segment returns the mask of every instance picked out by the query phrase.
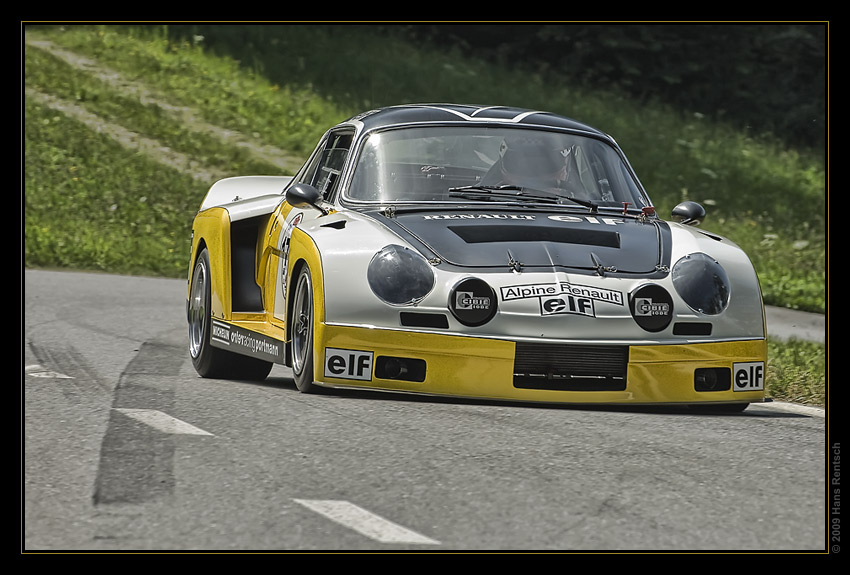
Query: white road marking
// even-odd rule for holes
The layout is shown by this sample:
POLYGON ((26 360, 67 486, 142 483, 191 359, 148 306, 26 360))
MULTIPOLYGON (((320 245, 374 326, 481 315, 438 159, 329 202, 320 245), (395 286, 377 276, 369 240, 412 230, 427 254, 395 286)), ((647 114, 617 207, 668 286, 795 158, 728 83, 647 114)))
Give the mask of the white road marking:
POLYGON ((73 377, 48 370, 40 365, 36 364, 25 366, 25 374, 34 377, 43 378, 66 379, 73 379, 73 377))
POLYGON ((181 420, 172 417, 160 411, 147 409, 136 409, 116 408, 116 410, 134 419, 165 433, 176 434, 204 435, 211 436, 212 434, 191 425, 181 420))
POLYGON ((438 541, 412 531, 372 513, 356 505, 344 500, 311 500, 293 499, 298 503, 344 526, 354 530, 374 540, 385 543, 403 543, 440 545, 438 541))

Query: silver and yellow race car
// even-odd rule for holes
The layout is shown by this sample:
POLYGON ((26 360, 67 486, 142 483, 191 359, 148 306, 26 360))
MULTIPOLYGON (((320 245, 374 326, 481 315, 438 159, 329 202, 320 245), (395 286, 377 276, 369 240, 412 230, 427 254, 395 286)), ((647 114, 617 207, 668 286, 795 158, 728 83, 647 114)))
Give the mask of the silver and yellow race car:
POLYGON ((670 222, 661 219, 622 151, 611 137, 589 126, 551 113, 505 107, 425 104, 392 106, 362 113, 330 129, 295 177, 249 176, 224 179, 211 186, 194 221, 187 303, 190 357, 199 375, 212 378, 263 379, 275 363, 290 366, 297 389, 354 388, 501 400, 585 404, 682 404, 736 411, 764 399, 766 352, 765 318, 759 282, 750 260, 735 243, 697 227, 706 215, 701 205, 687 201, 675 207, 670 222))

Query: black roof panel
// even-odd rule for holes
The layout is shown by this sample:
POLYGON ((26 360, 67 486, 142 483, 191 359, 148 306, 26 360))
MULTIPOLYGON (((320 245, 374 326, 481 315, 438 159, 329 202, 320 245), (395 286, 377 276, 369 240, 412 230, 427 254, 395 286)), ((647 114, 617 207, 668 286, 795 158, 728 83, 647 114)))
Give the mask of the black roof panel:
POLYGON ((362 122, 367 130, 387 126, 411 123, 432 122, 460 122, 493 121, 511 123, 519 125, 537 125, 558 128, 575 129, 603 136, 602 132, 595 128, 568 118, 547 112, 504 106, 486 106, 447 104, 405 104, 376 109, 359 114, 349 119, 362 122))

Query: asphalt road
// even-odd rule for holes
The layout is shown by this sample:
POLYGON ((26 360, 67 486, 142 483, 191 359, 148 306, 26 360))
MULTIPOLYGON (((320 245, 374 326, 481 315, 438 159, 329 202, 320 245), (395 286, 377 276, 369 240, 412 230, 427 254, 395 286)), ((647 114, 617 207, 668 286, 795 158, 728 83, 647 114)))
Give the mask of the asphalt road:
POLYGON ((827 334, 825 317, 819 314, 815 314, 782 308, 766 307, 766 313, 768 332, 771 336, 783 339, 795 338, 803 340, 825 343, 827 334))
POLYGON ((24 289, 22 551, 418 551, 827 551, 827 453, 824 411, 761 403, 735 415, 700 415, 677 409, 585 408, 441 400, 377 393, 299 394, 285 368, 277 366, 262 384, 198 379, 186 355, 185 281, 27 270, 24 289))

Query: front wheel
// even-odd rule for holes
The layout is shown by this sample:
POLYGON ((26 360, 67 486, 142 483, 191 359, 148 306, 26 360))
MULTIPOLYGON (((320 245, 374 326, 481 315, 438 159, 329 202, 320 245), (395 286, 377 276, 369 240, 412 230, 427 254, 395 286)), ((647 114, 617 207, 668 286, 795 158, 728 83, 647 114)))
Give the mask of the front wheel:
POLYGON ((314 362, 313 355, 314 309, 312 282, 309 268, 305 265, 301 270, 296 281, 291 318, 291 324, 292 368, 295 384, 298 390, 304 393, 314 393, 321 390, 314 382, 314 362))
POLYGON ((189 331, 189 350, 193 365, 198 374, 205 378, 264 380, 272 369, 272 363, 237 354, 213 347, 210 343, 211 319, 211 307, 210 260, 208 251, 205 247, 200 253, 192 275, 190 294, 187 309, 187 316, 189 331))

